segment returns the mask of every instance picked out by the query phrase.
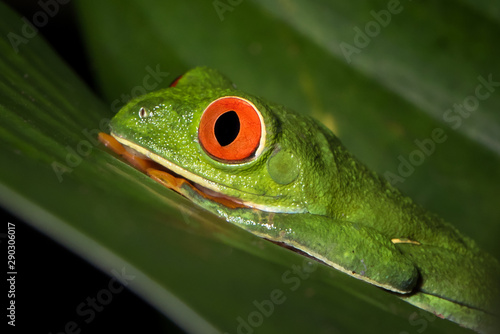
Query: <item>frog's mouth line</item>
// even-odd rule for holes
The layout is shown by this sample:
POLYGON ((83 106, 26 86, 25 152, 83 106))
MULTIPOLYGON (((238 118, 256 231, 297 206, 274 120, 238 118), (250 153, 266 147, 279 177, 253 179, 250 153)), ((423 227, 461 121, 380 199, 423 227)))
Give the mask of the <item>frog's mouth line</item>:
MULTIPOLYGON (((274 211, 270 207, 246 201, 230 196, 223 194, 220 184, 203 178, 184 169, 136 144, 111 132, 111 136, 122 145, 129 154, 135 157, 134 162, 130 161, 134 166, 154 179, 171 189, 187 197, 185 191, 182 191, 182 186, 186 185, 205 198, 224 205, 231 208, 253 208, 265 211, 274 211)), ((261 196, 276 199, 276 196, 260 195, 252 193, 246 193, 255 196, 261 196)), ((229 188, 231 187, 223 186, 229 188)))

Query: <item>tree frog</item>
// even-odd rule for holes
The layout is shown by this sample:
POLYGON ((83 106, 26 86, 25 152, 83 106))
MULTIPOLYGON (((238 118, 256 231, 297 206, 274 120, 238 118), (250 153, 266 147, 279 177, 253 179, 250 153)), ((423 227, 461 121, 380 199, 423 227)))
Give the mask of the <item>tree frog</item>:
POLYGON ((171 87, 136 98, 123 107, 111 121, 111 135, 100 133, 100 140, 152 178, 226 220, 258 236, 300 251, 321 262, 354 277, 391 291, 412 304, 477 331, 488 332, 499 315, 498 307, 500 266, 497 260, 447 222, 416 204, 350 154, 335 135, 318 121, 237 89, 231 81, 214 69, 199 67, 191 70, 174 82, 171 87))

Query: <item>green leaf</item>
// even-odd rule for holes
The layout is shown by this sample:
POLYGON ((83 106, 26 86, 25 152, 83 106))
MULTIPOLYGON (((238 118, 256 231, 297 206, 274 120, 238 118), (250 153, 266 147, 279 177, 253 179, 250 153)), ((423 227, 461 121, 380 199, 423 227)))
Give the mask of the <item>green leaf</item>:
POLYGON ((413 140, 428 138, 433 128, 444 127, 449 138, 400 185, 420 202, 443 215, 495 253, 499 213, 496 207, 498 172, 497 133, 487 129, 500 123, 493 112, 499 103, 498 94, 492 94, 473 115, 490 115, 479 121, 453 130, 438 117, 437 111, 473 93, 482 70, 489 69, 496 81, 498 51, 482 52, 469 63, 463 53, 452 66, 440 69, 451 49, 464 53, 462 43, 474 42, 484 48, 493 44, 498 21, 482 20, 478 10, 473 18, 477 31, 489 30, 477 40, 465 27, 455 27, 455 18, 467 19, 468 7, 410 3, 415 8, 402 12, 348 65, 335 49, 342 40, 353 42, 353 28, 372 20, 369 11, 387 8, 387 2, 335 5, 328 2, 238 2, 220 16, 211 1, 173 2, 154 1, 128 2, 88 0, 76 3, 89 50, 106 103, 99 101, 38 35, 13 48, 11 32, 22 36, 19 17, 1 3, 0 28, 3 38, 0 42, 0 162, 0 202, 31 224, 107 272, 123 270, 134 279, 125 280, 129 287, 190 333, 244 332, 242 321, 258 333, 387 332, 465 333, 469 331, 415 308, 387 292, 321 265, 309 277, 297 270, 303 265, 304 257, 253 236, 209 214, 144 176, 111 154, 95 141, 97 132, 106 130, 106 122, 128 96, 167 86, 178 74, 195 65, 208 65, 222 70, 244 89, 318 116, 335 129, 350 149, 377 171, 397 171, 398 155, 408 156, 416 148, 413 140), (414 36, 425 42, 433 36, 432 17, 453 31, 453 35, 445 34, 447 49, 424 47, 407 59, 414 36), (445 9, 454 13, 444 20, 437 13, 445 9), (425 32, 414 28, 425 21, 425 32), (480 67, 478 58, 491 66, 480 67), (152 75, 157 70, 171 75, 152 75), (410 77, 412 85, 403 84, 410 77))

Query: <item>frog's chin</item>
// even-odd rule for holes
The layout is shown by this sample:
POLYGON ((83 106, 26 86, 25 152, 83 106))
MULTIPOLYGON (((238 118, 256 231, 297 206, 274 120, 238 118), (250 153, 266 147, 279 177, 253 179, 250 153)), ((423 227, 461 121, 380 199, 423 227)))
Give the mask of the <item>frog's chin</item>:
MULTIPOLYGON (((204 198, 231 208, 251 208, 269 212, 288 212, 288 210, 243 200, 239 198, 224 194, 222 189, 226 187, 195 174, 182 168, 177 165, 118 135, 110 133, 127 151, 130 155, 134 156, 134 160, 140 160, 142 164, 133 163, 137 168, 167 187, 192 200, 193 191, 204 198)), ((254 194, 247 194, 258 197, 260 195, 254 194)))

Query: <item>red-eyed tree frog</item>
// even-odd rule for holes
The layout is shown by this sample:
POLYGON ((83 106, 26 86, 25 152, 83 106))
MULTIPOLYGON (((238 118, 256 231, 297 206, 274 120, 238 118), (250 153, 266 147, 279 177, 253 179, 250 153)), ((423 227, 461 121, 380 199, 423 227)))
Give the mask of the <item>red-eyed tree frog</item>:
POLYGON ((298 250, 323 263, 349 275, 393 292, 412 304, 477 331, 489 332, 499 316, 498 302, 500 277, 500 266, 497 260, 447 222, 422 208, 356 159, 330 130, 314 119, 296 113, 287 108, 239 90, 232 82, 216 70, 200 67, 189 71, 168 88, 136 98, 123 107, 111 121, 111 135, 100 133, 100 140, 150 177, 181 194, 198 205, 253 234, 298 250))

